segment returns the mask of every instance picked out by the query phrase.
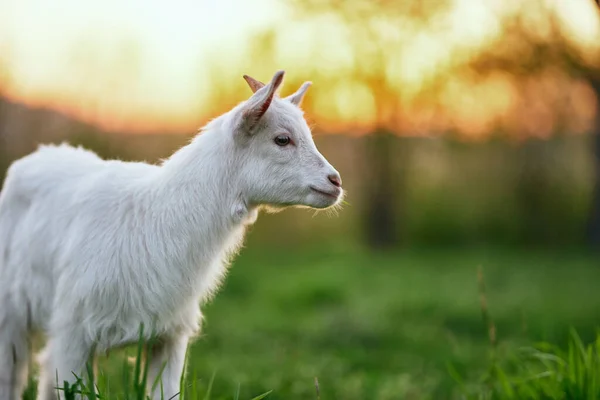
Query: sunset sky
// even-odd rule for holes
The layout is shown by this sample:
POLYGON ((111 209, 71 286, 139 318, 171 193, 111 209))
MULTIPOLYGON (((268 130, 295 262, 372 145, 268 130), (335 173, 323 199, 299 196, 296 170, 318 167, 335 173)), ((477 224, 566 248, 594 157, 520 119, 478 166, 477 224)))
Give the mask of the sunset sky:
MULTIPOLYGON (((519 1, 495 0, 457 0, 432 24, 426 25, 393 12, 377 15, 377 43, 386 51, 381 59, 372 56, 373 47, 355 45, 363 38, 342 18, 339 10, 316 13, 309 18, 298 15, 286 1, 268 0, 239 1, 233 0, 105 0, 96 2, 75 0, 3 0, 0 4, 0 73, 2 93, 10 98, 33 105, 49 106, 106 128, 134 131, 189 131, 226 109, 215 100, 227 92, 233 105, 250 94, 241 77, 245 73, 267 81, 276 69, 286 69, 288 82, 314 81, 307 104, 309 114, 327 130, 370 129, 376 122, 381 104, 373 87, 356 75, 361 70, 379 71, 388 88, 388 97, 398 102, 392 112, 401 116, 405 124, 418 126, 429 114, 416 106, 423 103, 422 88, 435 76, 450 70, 501 34, 501 17, 514 10, 519 1), (273 42, 261 43, 257 35, 266 31, 277 32, 273 42)), ((499 76, 477 83, 458 75, 456 81, 444 86, 443 90, 429 95, 432 103, 465 131, 482 132, 490 121, 514 107, 515 83, 499 76)), ((567 37, 586 52, 597 52, 600 35, 598 16, 591 0, 546 0, 547 4, 559 14, 567 37)), ((563 84, 566 91, 572 91, 589 117, 593 96, 580 85, 563 84)), ((543 31, 543 22, 537 21, 534 9, 526 16, 543 31)), ((284 87, 286 93, 296 88, 284 87)))

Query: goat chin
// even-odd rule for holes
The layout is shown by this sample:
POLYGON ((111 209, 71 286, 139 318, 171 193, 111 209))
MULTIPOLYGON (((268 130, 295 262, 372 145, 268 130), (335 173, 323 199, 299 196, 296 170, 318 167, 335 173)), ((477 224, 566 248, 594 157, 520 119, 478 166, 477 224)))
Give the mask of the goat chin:
MULTIPOLYGON (((91 151, 66 144, 41 146, 34 152, 16 161, 10 166, 0 197, 0 359, 15 362, 0 362, 0 398, 18 398, 24 387, 30 350, 27 338, 34 329, 42 329, 47 336, 47 344, 40 356, 39 399, 54 399, 54 382, 73 381, 75 375, 82 376, 91 351, 104 351, 137 341, 143 328, 142 339, 158 338, 149 361, 148 382, 154 382, 161 372, 163 394, 167 399, 178 393, 188 343, 199 331, 202 318, 199 305, 216 293, 231 260, 240 248, 246 228, 256 220, 259 210, 278 212, 286 205, 300 205, 307 183, 342 186, 338 173, 317 150, 299 105, 308 86, 304 85, 292 96, 282 99, 275 95, 284 78, 280 70, 267 85, 247 79, 255 94, 210 123, 189 143, 159 165, 102 159, 91 151), (262 198, 274 199, 269 206, 255 200, 262 198)), ((153 392, 151 398, 161 398, 161 393, 153 392)))

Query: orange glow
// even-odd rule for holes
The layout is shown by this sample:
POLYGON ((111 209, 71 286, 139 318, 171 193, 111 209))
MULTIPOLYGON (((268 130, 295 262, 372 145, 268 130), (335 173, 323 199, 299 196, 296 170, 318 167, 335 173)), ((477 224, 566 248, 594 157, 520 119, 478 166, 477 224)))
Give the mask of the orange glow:
MULTIPOLYGON (((287 3, 274 0, 235 1, 161 0, 105 0, 91 3, 74 0, 4 0, 0 5, 0 64, 1 92, 8 97, 35 106, 47 106, 109 130, 133 132, 189 132, 251 94, 240 76, 246 73, 266 81, 277 68, 288 70, 286 93, 306 79, 315 82, 306 101, 307 113, 319 131, 361 134, 383 127, 404 134, 429 134, 453 128, 467 138, 478 138, 495 129, 517 130, 544 137, 552 133, 558 121, 554 109, 563 98, 570 100, 559 106, 570 110, 569 127, 577 132, 587 130, 594 116, 595 99, 586 84, 554 70, 520 83, 509 74, 493 73, 483 78, 470 75, 465 64, 502 33, 502 16, 522 11, 520 0, 456 0, 430 24, 413 17, 384 12, 371 17, 377 22, 370 38, 345 21, 336 9, 304 17, 298 16, 287 3), (259 34, 271 30, 273 37, 259 34)), ((549 0, 541 1, 558 15, 568 39, 592 59, 600 53, 600 23, 592 0, 549 0)), ((525 8, 525 20, 543 35, 548 26, 535 7, 525 8)))

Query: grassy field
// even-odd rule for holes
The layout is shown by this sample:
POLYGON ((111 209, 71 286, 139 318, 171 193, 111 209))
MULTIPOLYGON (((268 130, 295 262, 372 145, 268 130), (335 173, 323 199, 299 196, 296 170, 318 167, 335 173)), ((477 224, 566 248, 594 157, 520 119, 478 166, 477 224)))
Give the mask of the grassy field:
MULTIPOLYGON (((452 376, 457 374, 477 390, 478 382, 490 365, 492 348, 482 314, 477 270, 480 265, 484 275, 489 316, 494 322, 497 338, 496 357, 507 360, 519 346, 542 340, 566 346, 570 327, 575 327, 585 342, 591 340, 600 321, 600 262, 597 257, 579 252, 518 251, 493 249, 451 250, 422 249, 373 254, 352 246, 330 244, 326 247, 272 248, 250 243, 235 262, 220 293, 204 310, 206 318, 203 334, 189 350, 188 384, 193 380, 203 395, 214 375, 210 399, 236 399, 248 399, 272 390, 267 399, 317 399, 314 378, 319 378, 320 399, 436 399, 459 398, 462 386, 452 376)), ((114 353, 107 359, 101 359, 101 369, 116 391, 122 381, 123 354, 114 353)))

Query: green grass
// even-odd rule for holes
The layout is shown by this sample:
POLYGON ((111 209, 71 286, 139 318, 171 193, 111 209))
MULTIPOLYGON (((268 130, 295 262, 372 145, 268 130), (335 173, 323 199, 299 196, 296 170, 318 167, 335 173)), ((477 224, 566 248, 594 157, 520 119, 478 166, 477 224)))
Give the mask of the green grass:
MULTIPOLYGON (((542 398, 588 399, 587 394, 560 397, 557 393, 569 393, 571 387, 593 392, 600 382, 597 352, 600 342, 586 348, 584 344, 593 341, 600 319, 600 263, 597 257, 576 252, 523 251, 490 249, 458 250, 437 250, 425 249, 372 254, 351 246, 329 244, 327 248, 288 247, 276 249, 250 243, 235 262, 222 289, 215 299, 203 309, 206 317, 203 334, 189 350, 187 387, 195 386, 197 399, 248 399, 272 391, 266 399, 316 399, 315 376, 319 382, 320 399, 376 399, 517 398, 528 390, 519 380, 526 379, 535 390, 546 384, 558 396, 542 398), (477 270, 480 265, 485 279, 486 317, 493 323, 497 340, 492 346, 482 312, 477 270), (545 362, 552 358, 543 354, 552 354, 565 362, 554 363, 554 379, 536 380, 530 377, 550 370, 545 362), (552 343, 558 347, 543 344, 524 354, 518 349, 539 342, 552 343), (570 326, 580 334, 575 342, 570 326)), ((116 352, 100 360, 103 381, 108 381, 114 393, 123 392, 124 354, 116 352)))
POLYGON ((503 400, 552 399, 569 399, 592 400, 600 398, 600 333, 592 343, 585 345, 576 331, 571 329, 571 336, 565 349, 552 344, 543 342, 530 347, 524 347, 510 357, 502 360, 496 359, 491 361, 487 372, 482 375, 480 380, 475 382, 465 382, 461 376, 450 366, 449 371, 455 378, 465 399, 499 399, 503 400))

